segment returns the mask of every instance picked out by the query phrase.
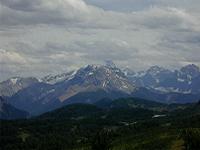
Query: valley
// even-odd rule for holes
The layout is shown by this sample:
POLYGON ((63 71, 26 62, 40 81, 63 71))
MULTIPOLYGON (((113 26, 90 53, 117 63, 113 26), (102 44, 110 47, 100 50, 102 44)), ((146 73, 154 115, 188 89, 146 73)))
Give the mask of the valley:
POLYGON ((3 150, 10 149, 21 150, 30 149, 41 150, 39 149, 53 150, 57 149, 66 150, 96 150, 100 149, 111 150, 153 150, 157 149, 170 150, 175 150, 174 146, 178 150, 184 150, 185 144, 190 144, 190 142, 196 142, 196 145, 191 145, 199 149, 199 146, 200 106, 199 104, 173 105, 169 105, 133 98, 126 99, 118 99, 105 104, 105 100, 103 100, 94 105, 90 104, 72 104, 48 113, 43 114, 37 117, 31 118, 27 120, 1 121, 1 146, 3 150), (187 142, 184 138, 189 135, 184 135, 185 132, 194 134, 194 138, 192 135, 187 142))

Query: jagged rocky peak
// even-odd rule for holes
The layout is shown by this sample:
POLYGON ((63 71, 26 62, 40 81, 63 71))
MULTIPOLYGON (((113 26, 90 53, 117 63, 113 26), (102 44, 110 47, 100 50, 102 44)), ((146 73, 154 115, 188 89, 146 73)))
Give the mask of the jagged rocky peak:
POLYGON ((118 76, 125 78, 126 78, 126 77, 122 71, 114 65, 116 67, 113 67, 105 65, 89 65, 87 66, 82 68, 78 70, 75 76, 78 77, 76 76, 82 77, 80 76, 85 77, 90 77, 94 76, 98 78, 99 77, 120 77, 118 76))
POLYGON ((191 75, 193 77, 200 75, 200 69, 197 65, 191 64, 188 65, 183 67, 182 67, 180 71, 185 74, 191 75))
POLYGON ((80 68, 77 72, 74 77, 76 78, 79 77, 79 78, 89 76, 93 76, 99 69, 100 68, 102 67, 99 65, 87 65, 87 66, 80 68))
POLYGON ((41 81, 42 82, 49 84, 54 84, 59 83, 63 81, 68 80, 72 78, 74 78, 72 77, 76 74, 76 70, 72 71, 65 73, 54 75, 48 75, 42 78, 41 81))
POLYGON ((128 67, 125 68, 121 70, 123 71, 125 75, 129 77, 130 76, 134 76, 136 73, 128 67))
POLYGON ((77 84, 78 86, 89 87, 91 86, 92 87, 109 90, 121 90, 127 92, 129 92, 133 90, 134 89, 134 85, 133 85, 129 82, 127 78, 121 70, 117 68, 112 68, 107 66, 99 65, 89 65, 87 66, 82 68, 78 70, 75 76, 71 81, 73 84, 77 84))
POLYGON ((3 96, 11 96, 18 92, 18 91, 27 87, 38 82, 39 82, 37 78, 32 77, 24 78, 18 77, 15 77, 11 78, 7 80, 0 83, 0 95, 3 96))
POLYGON ((88 65, 79 69, 78 72, 81 71, 85 71, 86 72, 90 71, 94 71, 100 68, 101 66, 102 68, 102 65, 96 64, 90 64, 92 65, 88 65))
POLYGON ((18 85, 27 84, 35 82, 38 82, 38 79, 33 77, 21 78, 23 77, 13 77, 11 78, 10 78, 7 80, 0 83, 2 85, 3 84, 12 85, 16 85, 17 86, 18 85))
POLYGON ((77 71, 77 75, 83 74, 84 75, 94 75, 95 71, 96 73, 98 72, 100 74, 105 72, 106 71, 108 75, 109 71, 111 74, 111 72, 115 73, 113 72, 117 73, 121 72, 122 74, 122 71, 118 68, 116 66, 112 61, 106 61, 106 64, 105 65, 95 64, 91 64, 81 68, 77 71), (101 72, 102 71, 104 72, 101 72))
POLYGON ((18 77, 15 77, 11 78, 8 80, 10 84, 14 84, 13 85, 17 84, 17 82, 21 79, 18 77))
POLYGON ((152 75, 156 75, 163 72, 170 72, 170 71, 162 67, 157 66, 154 66, 150 67, 147 71, 147 73, 152 75))
POLYGON ((78 70, 74 77, 69 82, 69 86, 66 92, 62 97, 61 95, 61 101, 62 101, 80 92, 86 92, 98 90, 100 89, 108 92, 113 91, 118 91, 126 93, 130 93, 129 94, 134 91, 135 87, 127 78, 121 70, 117 68, 112 68, 107 66, 101 65, 89 65, 87 66, 82 68, 78 70))
POLYGON ((112 60, 106 60, 105 63, 107 67, 113 68, 117 68, 115 64, 112 60))

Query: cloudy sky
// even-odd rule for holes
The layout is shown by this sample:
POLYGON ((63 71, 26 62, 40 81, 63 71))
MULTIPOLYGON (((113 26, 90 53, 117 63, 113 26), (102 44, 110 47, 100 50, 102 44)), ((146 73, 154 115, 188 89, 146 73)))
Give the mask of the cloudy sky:
POLYGON ((191 63, 200 65, 200 0, 0 0, 0 81, 8 78, 12 76, 43 76, 47 74, 55 74, 74 69, 87 64, 101 64, 106 60, 113 60, 119 67, 129 67, 135 70, 141 70, 153 65, 158 65, 170 68, 176 68, 191 63))

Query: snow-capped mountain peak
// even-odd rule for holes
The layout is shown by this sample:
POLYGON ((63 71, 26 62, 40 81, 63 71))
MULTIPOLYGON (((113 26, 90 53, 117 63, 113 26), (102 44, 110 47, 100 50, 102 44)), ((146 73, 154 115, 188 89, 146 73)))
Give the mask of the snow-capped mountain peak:
POLYGON ((123 69, 122 70, 126 76, 134 76, 136 73, 132 70, 129 68, 127 67, 123 69))
POLYGON ((39 82, 38 79, 32 77, 24 78, 16 77, 12 77, 14 78, 11 78, 7 80, 0 83, 0 96, 11 96, 16 93, 20 90, 25 88, 29 86, 38 82, 39 82))
POLYGON ((98 90, 100 89, 108 92, 111 91, 120 91, 125 93, 129 93, 129 94, 134 91, 135 87, 128 79, 120 69, 116 68, 112 68, 107 66, 99 65, 89 65, 80 69, 79 69, 72 79, 68 82, 69 86, 66 92, 62 97, 61 95, 61 101, 62 101, 70 97, 71 96, 76 94, 80 92, 93 91, 98 90))
POLYGON ((198 75, 198 68, 193 66, 188 66, 183 69, 172 71, 156 66, 152 67, 146 71, 135 72, 127 68, 122 71, 121 69, 107 65, 88 65, 75 71, 74 71, 53 76, 51 75, 47 76, 39 81, 34 78, 12 78, 4 82, 0 83, 0 95, 10 97, 11 104, 16 107, 34 113, 39 113, 53 109, 61 105, 80 102, 94 103, 96 101, 106 97, 113 98, 132 96, 138 96, 144 98, 143 96, 148 96, 145 98, 167 101, 175 100, 174 94, 189 94, 189 99, 194 101, 193 97, 197 97, 200 92, 200 75, 198 75), (194 73, 190 74, 191 70, 196 73, 194 77, 194 73))
POLYGON ((157 66, 153 66, 149 68, 146 72, 151 75, 154 76, 159 75, 161 73, 166 72, 170 72, 170 71, 162 67, 157 66))
POLYGON ((144 87, 150 89, 167 93, 171 92, 180 93, 199 93, 200 91, 200 87, 198 86, 200 83, 200 71, 199 67, 193 64, 192 64, 184 67, 183 67, 179 70, 172 71, 158 66, 153 66, 151 67, 146 71, 135 73, 131 76, 126 73, 127 77, 137 86, 140 87, 144 87))
POLYGON ((116 68, 116 66, 112 60, 106 60, 105 62, 107 67, 112 68, 116 68))
POLYGON ((10 83, 14 85, 17 84, 17 83, 19 79, 18 77, 14 77, 14 78, 9 79, 10 83))
POLYGON ((187 74, 188 76, 195 77, 200 75, 200 68, 197 66, 193 64, 189 64, 191 65, 188 65, 184 67, 182 67, 180 71, 181 71, 182 74, 187 74))
POLYGON ((45 83, 53 85, 54 84, 62 82, 66 80, 69 80, 73 78, 76 73, 76 71, 71 71, 67 73, 64 73, 56 75, 48 75, 41 79, 40 81, 45 83))

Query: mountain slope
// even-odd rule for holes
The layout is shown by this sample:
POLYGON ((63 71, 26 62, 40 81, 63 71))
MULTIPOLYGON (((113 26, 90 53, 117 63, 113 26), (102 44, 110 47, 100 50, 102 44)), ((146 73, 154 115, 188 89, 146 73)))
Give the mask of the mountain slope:
POLYGON ((26 78, 14 77, 16 78, 11 78, 7 80, 0 83, 0 96, 5 96, 9 97, 15 94, 19 91, 27 87, 39 82, 36 78, 28 77, 30 78, 26 78))
POLYGON ((132 93, 135 89, 135 86, 129 82, 129 81, 121 70, 115 67, 98 65, 89 65, 80 69, 76 72, 71 73, 70 77, 64 80, 58 82, 54 84, 48 84, 43 82, 39 82, 28 87, 12 96, 9 100, 10 103, 18 108, 28 111, 31 113, 36 115, 48 111, 52 110, 56 108, 67 104, 76 103, 93 103, 105 97, 113 98, 126 97, 132 93))
POLYGON ((81 103, 88 103, 92 104, 102 99, 107 98, 111 99, 111 100, 123 97, 129 97, 131 96, 127 94, 122 92, 116 91, 110 91, 108 92, 101 89, 100 89, 96 91, 86 92, 81 92, 71 97, 62 103, 64 104, 81 103))
POLYGON ((182 67, 180 70, 171 71, 162 67, 154 66, 150 68, 146 71, 142 71, 137 73, 134 72, 129 69, 125 69, 124 71, 127 75, 128 78, 138 87, 143 87, 154 90, 161 93, 171 93, 190 94, 199 94, 200 92, 200 85, 199 87, 200 79, 200 68, 197 66, 193 64, 182 67))
POLYGON ((72 104, 74 105, 69 105, 55 110, 41 115, 41 116, 38 117, 41 119, 67 119, 80 118, 89 117, 99 113, 102 113, 103 110, 93 105, 87 104, 72 104))
POLYGON ((81 92, 86 92, 90 91, 90 92, 94 91, 103 90, 108 92, 117 91, 125 93, 130 94, 135 90, 135 86, 129 82, 129 81, 120 69, 106 66, 96 65, 88 65, 87 67, 79 69, 75 75, 68 83, 68 87, 66 91, 58 98, 62 101, 64 101, 73 96, 81 92))
MULTIPOLYGON (((89 119, 98 121, 99 120, 103 120, 112 121, 118 123, 122 121, 129 120, 135 120, 147 118, 149 119, 153 117, 156 114, 160 112, 160 109, 159 111, 155 109, 155 110, 149 107, 144 107, 142 106, 146 103, 149 105, 155 105, 156 102, 151 102, 144 100, 140 102, 138 99, 138 105, 134 105, 136 106, 134 108, 132 104, 132 107, 126 106, 125 105, 129 103, 130 105, 132 100, 134 99, 122 99, 121 98, 121 103, 119 103, 120 100, 115 100, 110 104, 106 106, 108 107, 101 107, 100 105, 94 104, 80 104, 82 103, 76 104, 71 104, 66 106, 47 113, 43 114, 38 118, 41 119, 61 119, 82 120, 86 119, 87 120, 89 119)), ((160 106, 162 106, 162 104, 156 103, 160 106)), ((135 101, 137 101, 136 98, 135 101)))
POLYGON ((37 79, 32 79, 34 81, 29 84, 22 84, 23 79, 18 79, 12 82, 12 86, 7 86, 2 90, 7 91, 13 87, 16 85, 20 85, 15 92, 11 92, 12 97, 8 100, 12 105, 20 109, 28 111, 32 114, 37 115, 54 109, 67 104, 78 103, 94 103, 101 99, 106 98, 114 99, 124 97, 137 97, 167 103, 181 103, 196 102, 200 97, 200 72, 198 67, 194 65, 189 65, 182 68, 180 70, 172 71, 156 66, 152 67, 146 71, 139 72, 137 73, 133 72, 129 69, 122 71, 112 63, 108 63, 107 65, 88 65, 76 71, 54 76, 47 76, 38 82, 37 79))
POLYGON ((57 97, 57 93, 55 91, 55 87, 52 85, 40 82, 40 83, 35 84, 20 91, 14 95, 10 98, 9 99, 9 103, 10 103, 14 106, 20 109, 27 111, 33 115, 35 115, 40 114, 44 112, 49 111, 58 107, 59 107, 60 101, 55 97, 57 97))
POLYGON ((179 104, 184 103, 182 104, 187 103, 193 103, 198 101, 200 97, 200 93, 194 94, 188 94, 173 92, 166 92, 168 93, 159 92, 156 90, 144 88, 138 88, 132 95, 133 97, 137 97, 145 99, 148 99, 154 101, 165 103, 181 103, 179 104))
POLYGON ((18 109, 9 104, 1 97, 0 98, 0 119, 8 120, 17 119, 27 118, 28 117, 28 113, 24 111, 18 109))
POLYGON ((73 71, 69 72, 56 75, 48 75, 42 78, 41 81, 48 84, 53 84, 51 85, 56 84, 57 84, 64 81, 70 80, 72 77, 73 79, 73 77, 76 72, 77 71, 73 71))

